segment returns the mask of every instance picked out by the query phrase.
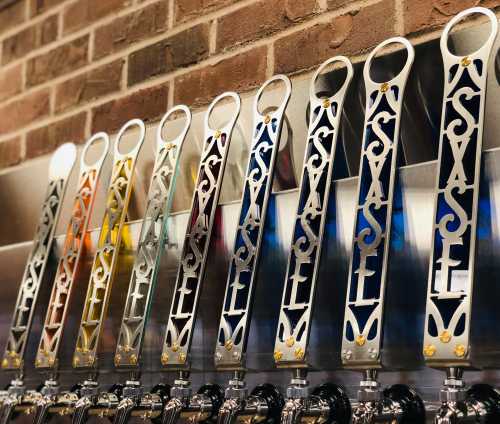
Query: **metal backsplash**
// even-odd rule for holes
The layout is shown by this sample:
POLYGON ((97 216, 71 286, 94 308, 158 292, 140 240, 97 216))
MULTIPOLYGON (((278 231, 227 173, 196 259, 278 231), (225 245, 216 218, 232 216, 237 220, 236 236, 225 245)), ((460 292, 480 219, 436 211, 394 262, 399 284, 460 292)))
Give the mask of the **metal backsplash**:
MULTIPOLYGON (((421 348, 432 218, 433 198, 442 89, 442 64, 437 39, 416 46, 415 65, 407 88, 401 134, 404 156, 407 165, 400 168, 397 192, 401 207, 394 219, 387 301, 386 346, 388 356, 394 359, 394 370, 381 374, 381 383, 406 383, 416 386, 426 399, 436 399, 443 373, 422 367, 421 348)), ((364 102, 361 72, 362 63, 358 63, 343 117, 341 138, 346 160, 337 164, 326 229, 325 246, 318 285, 317 306, 311 330, 311 360, 316 369, 309 377, 313 385, 328 379, 345 385, 352 396, 360 378, 355 372, 339 370, 341 332, 352 232, 364 102)), ((275 370, 273 358, 274 340, 292 228, 292 221, 298 194, 296 188, 304 151, 309 77, 293 79, 293 92, 287 111, 265 236, 248 347, 249 385, 270 381, 284 389, 291 375, 285 370, 275 370)), ((228 267, 229 251, 233 244, 244 172, 250 141, 252 92, 243 96, 242 110, 231 145, 208 263, 193 344, 193 382, 196 386, 208 381, 226 383, 227 375, 214 373, 213 353, 228 267)), ((490 343, 499 336, 497 327, 500 311, 493 303, 500 298, 500 287, 491 276, 500 275, 500 155, 500 87, 500 61, 497 42, 489 76, 485 126, 482 190, 480 206, 478 271, 475 321, 477 325, 475 348, 488 351, 492 368, 500 368, 500 346, 490 343)), ((42 158, 0 175, 0 201, 2 205, 0 225, 0 281, 3 291, 0 301, 0 347, 5 344, 13 307, 41 202, 49 158, 42 158)), ((147 388, 162 380, 172 382, 174 375, 160 372, 161 345, 178 264, 201 147, 204 110, 193 114, 193 124, 186 140, 168 231, 169 241, 163 257, 144 345, 143 380, 147 388)), ((113 357, 136 245, 153 161, 155 124, 148 126, 145 145, 138 161, 136 184, 125 235, 129 248, 122 253, 117 279, 113 289, 108 317, 104 325, 102 347, 99 358, 102 387, 125 380, 126 375, 115 373, 113 357)), ((71 361, 99 225, 104 208, 105 187, 101 186, 91 224, 93 243, 86 255, 85 265, 77 279, 61 350, 60 368, 62 387, 69 387, 82 378, 71 369, 71 361)), ((26 357, 26 382, 29 388, 35 387, 44 379, 32 366, 63 236, 59 236, 40 295, 26 357)), ((454 39, 458 46, 481 36, 487 29, 482 24, 457 32, 454 39)), ((500 384, 500 371, 470 371, 466 380, 500 384)), ((66 197, 57 233, 63 234, 70 214, 72 195, 66 197)), ((380 69, 397 68, 398 52, 379 58, 380 69)), ((324 78, 325 89, 339 76, 335 70, 324 78)), ((77 175, 74 171, 67 192, 74 193, 77 175)), ((108 181, 111 165, 107 163, 101 181, 108 181)), ((7 384, 12 376, 2 371, 0 383, 7 384)), ((216 111, 215 119, 223 119, 225 110, 223 106, 216 111)))

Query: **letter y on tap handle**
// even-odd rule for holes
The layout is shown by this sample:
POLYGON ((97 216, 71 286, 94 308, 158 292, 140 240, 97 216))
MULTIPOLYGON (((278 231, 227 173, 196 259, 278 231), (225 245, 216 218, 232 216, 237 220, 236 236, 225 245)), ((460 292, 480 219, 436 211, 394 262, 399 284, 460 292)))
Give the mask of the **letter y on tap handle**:
POLYGON ((96 366, 97 352, 103 321, 106 314, 120 248, 122 243, 122 232, 131 197, 136 160, 143 143, 145 135, 145 126, 141 120, 135 119, 128 122, 120 129, 115 142, 113 163, 111 177, 106 200, 106 206, 93 263, 75 350, 73 358, 73 368, 92 368, 96 366), (139 135, 137 143, 129 152, 125 153, 120 152, 120 142, 126 131, 134 127, 138 127, 139 135))
POLYGON ((423 354, 428 365, 438 367, 470 365, 469 337, 476 248, 476 235, 482 141, 488 62, 498 30, 498 19, 492 11, 479 7, 465 10, 453 18, 444 29, 440 43, 444 66, 444 88, 440 135, 431 255, 430 259, 423 354), (479 49, 465 56, 457 56, 449 51, 448 45, 450 30, 465 17, 473 14, 482 14, 488 17, 490 24, 490 36, 479 49))
POLYGON ((58 353, 63 333, 73 284, 83 255, 87 232, 97 191, 102 166, 107 156, 109 148, 109 136, 105 133, 97 133, 88 140, 81 154, 80 165, 80 172, 77 185, 77 191, 73 201, 73 210, 67 229, 62 255, 59 261, 41 336, 35 362, 36 368, 56 369, 58 353), (89 147, 100 141, 104 142, 104 147, 99 147, 102 152, 97 160, 92 163, 87 162, 86 158, 89 147))
POLYGON ((46 266, 52 247, 56 226, 58 221, 62 203, 70 173, 74 165, 76 157, 76 146, 71 143, 66 143, 57 149, 51 160, 49 170, 49 182, 36 232, 20 286, 2 364, 2 369, 22 371, 25 350, 29 335, 40 286, 43 278, 46 266))
POLYGON ((231 259, 222 312, 215 351, 215 363, 217 367, 230 368, 244 368, 244 357, 251 316, 255 282, 261 250, 261 243, 264 230, 269 198, 272 189, 274 169, 278 152, 284 112, 291 95, 291 83, 287 76, 277 75, 265 82, 261 87, 255 97, 253 109, 254 117, 254 127, 249 158, 244 185, 239 218, 234 247, 231 259), (259 102, 266 88, 279 80, 285 85, 285 93, 280 105, 273 111, 263 115, 259 111, 259 102))
POLYGON ((366 91, 366 104, 364 130, 359 171, 358 192, 355 214, 353 242, 350 264, 342 345, 342 361, 347 368, 377 368, 381 366, 381 358, 384 299, 386 286, 391 228, 394 190, 396 178, 401 112, 406 82, 414 59, 414 49, 406 38, 396 37, 384 41, 373 50, 365 63, 363 72, 366 91), (373 81, 370 75, 372 62, 376 54, 389 44, 402 44, 407 52, 406 62, 401 71, 392 79, 381 83, 373 81))
POLYGON ((168 319, 161 360, 162 366, 180 369, 186 368, 190 351, 192 332, 194 327, 201 284, 203 278, 212 231, 232 132, 240 111, 240 98, 236 93, 228 92, 220 95, 212 102, 205 116, 204 127, 204 141, 187 230, 182 251, 173 298, 168 319), (231 98, 235 104, 235 110, 227 123, 221 128, 216 130, 211 128, 209 124, 209 118, 214 108, 221 100, 231 98))
POLYGON ((166 236, 166 224, 172 203, 176 179, 179 168, 179 160, 186 135, 191 123, 191 112, 186 106, 180 105, 171 109, 165 114, 158 127, 156 153, 144 219, 142 224, 137 251, 130 282, 114 360, 116 367, 137 367, 140 359, 145 326, 147 321, 153 292, 156 283, 159 264, 166 236), (176 138, 167 142, 163 137, 162 132, 169 118, 180 111, 185 115, 185 122, 182 130, 176 138))
POLYGON ((305 157, 303 165, 299 199, 286 275, 275 345, 274 358, 278 365, 292 366, 305 364, 311 316, 313 308, 316 283, 321 254, 323 237, 333 171, 333 167, 343 105, 347 90, 353 76, 353 68, 350 60, 342 56, 335 56, 323 63, 313 75, 310 86, 310 115, 305 157), (340 89, 330 97, 321 99, 316 96, 316 83, 319 76, 329 66, 337 62, 346 67, 347 71, 346 77, 340 89))

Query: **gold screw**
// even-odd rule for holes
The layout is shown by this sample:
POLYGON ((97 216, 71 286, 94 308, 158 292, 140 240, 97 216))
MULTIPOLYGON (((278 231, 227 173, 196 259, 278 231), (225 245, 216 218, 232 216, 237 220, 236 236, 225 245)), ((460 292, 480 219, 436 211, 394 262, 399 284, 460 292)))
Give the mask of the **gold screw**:
POLYGON ((135 365, 137 364, 137 356, 135 354, 131 354, 129 360, 130 364, 135 365))
POLYGON ((464 357, 466 353, 466 349, 464 345, 460 344, 459 344, 455 346, 454 352, 457 357, 464 357))
POLYGON ((171 348, 173 352, 177 352, 179 348, 179 345, 176 343, 174 343, 171 348))
POLYGON ((87 360, 87 365, 91 366, 92 365, 93 365, 95 361, 95 357, 93 356, 89 356, 87 360))
POLYGON ((449 343, 452 337, 449 331, 445 330, 440 334, 439 338, 442 343, 449 343))
POLYGON ((304 358, 304 350, 302 348, 298 347, 295 351, 294 354, 296 359, 301 360, 304 358))
POLYGON ((41 360, 37 358, 35 362, 35 366, 38 367, 40 367, 42 361, 41 360))
POLYGON ((166 353, 162 353, 161 357, 161 361, 162 365, 166 366, 168 364, 169 358, 168 354, 166 353))
POLYGON ((380 85, 380 90, 383 94, 384 93, 388 91, 390 87, 388 83, 386 82, 385 82, 380 85))
POLYGON ((355 339, 355 343, 359 346, 363 346, 366 342, 366 339, 364 335, 360 334, 358 335, 357 335, 355 339))
POLYGON ((423 350, 424 355, 427 357, 431 357, 435 355, 437 349, 436 348, 434 345, 426 345, 423 350))
POLYGON ((55 362, 55 359, 53 358, 49 358, 48 360, 48 364, 51 368, 54 364, 55 362))
POLYGON ((166 144, 166 150, 169 151, 175 147, 176 146, 172 143, 170 142, 166 144))
POLYGON ((328 99, 324 99, 323 102, 323 104, 322 104, 325 109, 330 107, 331 105, 330 100, 328 99))
POLYGON ((121 356, 120 354, 116 354, 114 358, 114 361, 116 365, 119 365, 121 361, 121 356))
POLYGON ((282 359, 283 355, 284 354, 280 351, 275 351, 273 355, 276 362, 280 361, 282 359))
POLYGON ((126 353, 130 352, 131 348, 129 345, 125 345, 124 348, 124 350, 126 353))
POLYGON ((2 368, 7 368, 9 364, 7 359, 5 357, 2 361, 2 368))
POLYGON ((13 366, 16 368, 20 368, 21 364, 21 362, 19 358, 15 358, 13 361, 13 366))
POLYGON ((464 68, 465 67, 469 66, 472 62, 470 58, 471 57, 466 56, 461 59, 461 64, 464 68))
POLYGON ((15 358, 16 356, 16 352, 14 351, 9 351, 8 354, 11 358, 15 358))
POLYGON ((180 352, 178 358, 180 363, 184 363, 186 360, 186 354, 184 352, 180 352))
POLYGON ((73 358, 73 367, 77 367, 79 365, 80 361, 79 357, 75 356, 73 358))
POLYGON ((221 137, 221 131, 219 130, 218 129, 215 133, 214 137, 217 139, 221 137))
POLYGON ((271 119, 270 115, 266 115, 264 118, 264 123, 267 124, 271 121, 271 119))
POLYGON ((285 343, 288 347, 292 347, 294 345, 295 341, 294 337, 292 336, 291 336, 287 338, 285 343))
POLYGON ((224 345, 227 351, 230 351, 233 347, 233 341, 230 339, 228 339, 225 343, 224 345))

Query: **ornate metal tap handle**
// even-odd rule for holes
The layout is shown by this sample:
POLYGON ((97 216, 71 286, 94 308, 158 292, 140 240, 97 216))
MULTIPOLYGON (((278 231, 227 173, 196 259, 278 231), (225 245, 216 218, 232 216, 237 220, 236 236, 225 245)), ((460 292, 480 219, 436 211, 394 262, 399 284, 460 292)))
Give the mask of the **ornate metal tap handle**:
POLYGON ((193 329, 195 322, 201 283, 203 278, 213 225, 232 132, 240 111, 241 102, 238 94, 231 92, 226 92, 214 99, 205 116, 204 126, 205 128, 204 143, 192 202, 191 211, 177 275, 176 283, 165 334, 161 361, 164 367, 182 368, 186 367, 190 350, 193 329), (209 118, 215 106, 222 100, 232 98, 236 106, 235 110, 229 121, 220 129, 214 130, 209 126, 209 118))
POLYGON ((88 140, 82 152, 80 162, 80 172, 77 190, 73 203, 73 211, 68 225, 62 254, 59 261, 41 336, 35 362, 36 368, 55 368, 57 364, 57 358, 73 284, 80 262, 84 248, 88 225, 91 216, 102 166, 107 156, 109 148, 109 136, 105 133, 97 133, 88 140), (103 141, 104 145, 101 156, 93 163, 89 164, 85 160, 89 147, 98 141, 103 141))
POLYGON ((469 365, 469 331, 476 245, 476 231, 483 127, 488 61, 498 28, 496 15, 488 9, 476 7, 461 12, 448 23, 441 37, 440 45, 444 63, 445 81, 440 136, 432 244, 429 272, 424 341, 424 355, 428 364, 434 366, 469 365), (448 50, 449 33, 453 26, 465 17, 472 14, 484 14, 490 19, 491 33, 481 48, 465 56, 456 56, 448 50))
POLYGON ((157 129, 157 137, 156 158, 148 194, 145 216, 142 224, 136 256, 130 282, 115 355, 115 367, 134 367, 138 366, 142 346, 144 330, 147 320, 151 303, 151 298, 156 283, 159 262, 166 237, 166 223, 171 207, 179 165, 179 160, 186 135, 191 123, 191 113, 187 106, 179 105, 169 110, 164 116, 157 129), (183 129, 175 139, 166 142, 162 135, 162 131, 169 117, 181 111, 185 116, 185 123, 183 129))
POLYGON ((337 56, 329 59, 322 64, 313 75, 310 86, 310 113, 306 150, 303 166, 299 199, 286 275, 275 345, 274 357, 277 364, 290 366, 305 364, 310 324, 314 303, 314 296, 318 270, 320 262, 323 236, 333 171, 333 166, 343 104, 346 93, 353 76, 353 66, 347 57, 337 56), (315 88, 318 76, 333 63, 341 63, 347 70, 345 80, 339 90, 330 97, 321 99, 317 97, 315 88))
POLYGON ((107 195, 106 206, 92 268, 73 359, 73 368, 88 368, 96 366, 96 358, 103 321, 106 313, 122 240, 122 232, 131 196, 136 160, 143 143, 145 134, 145 126, 141 120, 135 119, 128 122, 120 129, 115 142, 112 173, 107 195), (121 153, 119 147, 120 142, 125 132, 130 128, 136 126, 140 131, 139 140, 132 150, 126 153, 121 153))
POLYGON ((254 126, 251 147, 242 196, 240 213, 233 251, 231 258, 224 300, 215 351, 215 364, 219 367, 239 368, 243 367, 256 276, 260 257, 261 245, 269 198, 272 188, 274 168, 276 161, 285 109, 291 94, 291 83, 287 76, 277 75, 265 82, 256 94, 254 102, 254 126), (279 80, 285 85, 285 95, 277 109, 263 116, 258 109, 258 105, 265 89, 279 80))
POLYGON ((366 61, 363 72, 366 90, 366 103, 364 133, 359 171, 358 194, 347 294, 342 345, 342 360, 347 367, 380 367, 380 352, 382 345, 383 312, 392 217, 392 204, 396 175, 401 111, 406 82, 414 59, 414 49, 406 38, 396 37, 384 41, 375 48, 366 61), (389 44, 402 44, 407 50, 407 60, 399 74, 389 81, 379 83, 372 80, 370 74, 372 61, 376 54, 389 44))
POLYGON ((28 340, 37 299, 47 262, 50 255, 56 227, 69 176, 76 160, 76 146, 71 143, 66 143, 57 149, 52 157, 49 168, 49 177, 48 186, 32 246, 23 275, 17 298, 2 364, 2 369, 22 370, 25 348, 28 340))

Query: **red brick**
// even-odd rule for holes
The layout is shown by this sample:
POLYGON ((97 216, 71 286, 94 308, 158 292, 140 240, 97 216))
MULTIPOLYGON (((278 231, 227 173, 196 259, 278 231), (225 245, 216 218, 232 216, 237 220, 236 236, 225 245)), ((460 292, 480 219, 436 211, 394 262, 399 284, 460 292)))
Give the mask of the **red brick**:
POLYGON ((202 16, 209 12, 216 10, 228 5, 236 3, 241 0, 174 0, 174 19, 175 23, 183 22, 196 17, 202 16))
POLYGON ((92 109, 92 132, 105 131, 112 133, 117 130, 130 119, 139 118, 145 121, 153 120, 163 115, 167 109, 168 89, 168 85, 160 85, 135 92, 125 97, 117 99, 96 107, 92 109))
POLYGON ((86 65, 88 62, 88 53, 89 37, 87 35, 71 41, 48 52, 33 58, 28 61, 27 74, 27 86, 33 86, 45 82, 86 65))
POLYGON ((21 162, 22 158, 21 149, 21 137, 15 137, 15 138, 4 141, 0 143, 0 168, 6 168, 17 164, 21 162))
POLYGON ((17 59, 21 58, 33 50, 56 40, 58 32, 58 20, 57 15, 52 15, 41 22, 31 26, 23 30, 4 40, 3 43, 2 64, 5 64, 17 59))
POLYGON ((294 0, 261 0, 219 18, 217 26, 217 51, 225 50, 241 43, 255 40, 287 28, 297 21, 304 17, 313 13, 316 6, 316 0, 311 0, 300 1, 294 0))
POLYGON ((3 101, 21 92, 22 90, 22 64, 21 64, 5 69, 0 72, 0 101, 3 101))
POLYGON ((129 56, 128 79, 129 86, 145 80, 152 77, 170 72, 176 69, 201 61, 209 55, 209 24, 201 24, 179 33, 173 36, 133 53, 129 56))
POLYGON ((391 2, 390 8, 385 0, 374 5, 366 7, 357 12, 340 16, 327 23, 318 24, 304 30, 298 31, 276 41, 274 46, 275 56, 275 73, 289 73, 313 67, 319 64, 331 56, 338 54, 353 55, 369 49, 385 39, 394 35, 394 10, 391 2))
POLYGON ((74 3, 70 4, 63 12, 63 32, 66 34, 82 28, 92 23, 113 13, 119 12, 132 3, 132 0, 78 0, 74 3))
POLYGON ((48 115, 50 110, 49 91, 47 88, 30 94, 19 99, 13 101, 0 107, 0 115, 2 118, 0 121, 0 134, 8 133, 21 128, 35 121, 48 115))
POLYGON ((4 8, 0 12, 0 33, 12 28, 26 20, 26 0, 21 0, 15 2, 4 8))
POLYGON ((203 105, 208 103, 216 96, 225 91, 230 90, 241 92, 256 87, 266 79, 267 51, 266 47, 259 47, 224 60, 215 64, 201 69, 195 70, 185 75, 178 76, 175 80, 174 103, 185 103, 191 105, 203 105))
POLYGON ((34 16, 42 13, 62 3, 67 0, 31 0, 30 3, 30 16, 34 16))
POLYGON ((44 127, 33 130, 28 133, 26 139, 26 159, 37 157, 51 152, 64 143, 68 142, 81 143, 85 141, 86 111, 63 119, 44 127))
POLYGON ((404 6, 404 28, 405 34, 420 32, 429 29, 434 29, 443 25, 449 21, 454 15, 467 8, 474 6, 482 6, 491 8, 500 6, 500 0, 462 0, 458 1, 444 0, 406 0, 404 6))
POLYGON ((161 1, 150 5, 127 15, 113 20, 112 22, 97 29, 95 33, 94 50, 94 59, 102 57, 106 55, 120 50, 136 42, 149 37, 166 30, 167 26, 168 9, 166 1, 161 1))
POLYGON ((83 104, 89 101, 120 90, 122 77, 122 72, 124 60, 118 60, 87 72, 58 84, 55 89, 55 111, 59 112, 75 106, 83 104))
POLYGON ((327 0, 327 5, 328 9, 333 10, 338 9, 349 4, 350 0, 327 0))

